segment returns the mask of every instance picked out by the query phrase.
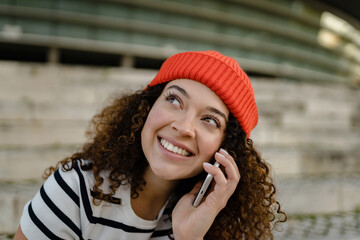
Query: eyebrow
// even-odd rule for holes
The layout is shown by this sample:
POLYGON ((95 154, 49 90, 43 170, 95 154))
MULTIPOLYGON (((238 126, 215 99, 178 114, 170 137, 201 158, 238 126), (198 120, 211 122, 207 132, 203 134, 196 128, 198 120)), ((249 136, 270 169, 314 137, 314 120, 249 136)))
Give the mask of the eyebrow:
POLYGON ((168 87, 168 89, 173 88, 177 89, 179 92, 180 92, 186 97, 190 99, 191 98, 187 92, 182 88, 176 85, 172 85, 168 87))
POLYGON ((213 107, 208 106, 207 108, 206 106, 206 109, 219 115, 224 118, 225 122, 227 122, 227 119, 225 114, 219 110, 213 107))
MULTIPOLYGON (((212 112, 217 114, 224 118, 225 122, 227 122, 227 118, 225 114, 216 108, 208 106, 205 109, 212 112)), ((180 92, 186 97, 189 99, 191 99, 190 95, 186 92, 186 90, 176 85, 172 85, 167 88, 169 89, 173 88, 177 89, 180 92)))

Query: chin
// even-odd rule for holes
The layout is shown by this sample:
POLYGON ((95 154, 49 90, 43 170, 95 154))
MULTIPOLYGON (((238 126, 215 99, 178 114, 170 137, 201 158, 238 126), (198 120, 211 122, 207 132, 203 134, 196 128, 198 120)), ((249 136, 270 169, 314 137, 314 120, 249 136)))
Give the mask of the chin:
POLYGON ((182 177, 177 174, 173 174, 175 173, 171 171, 168 171, 163 169, 157 172, 154 172, 157 177, 164 180, 169 181, 174 181, 182 179, 182 177))
POLYGON ((167 168, 162 167, 158 169, 154 169, 152 168, 153 173, 159 178, 163 180, 170 181, 175 181, 188 178, 192 176, 192 175, 184 173, 183 175, 180 170, 177 168, 176 167, 172 169, 171 167, 167 168))

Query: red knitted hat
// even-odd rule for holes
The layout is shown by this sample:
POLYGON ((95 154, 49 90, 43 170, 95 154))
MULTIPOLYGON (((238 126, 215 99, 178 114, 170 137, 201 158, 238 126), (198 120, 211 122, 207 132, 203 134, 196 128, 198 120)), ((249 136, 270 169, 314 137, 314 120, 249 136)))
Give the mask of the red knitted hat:
POLYGON ((232 58, 223 55, 215 51, 196 51, 192 52, 185 52, 176 54, 168 58, 162 65, 154 79, 150 82, 149 87, 176 79, 191 79, 202 83, 214 91, 225 103, 233 115, 238 121, 240 126, 249 138, 252 129, 257 125, 258 115, 253 89, 249 79, 245 72, 241 69, 236 61, 232 58))

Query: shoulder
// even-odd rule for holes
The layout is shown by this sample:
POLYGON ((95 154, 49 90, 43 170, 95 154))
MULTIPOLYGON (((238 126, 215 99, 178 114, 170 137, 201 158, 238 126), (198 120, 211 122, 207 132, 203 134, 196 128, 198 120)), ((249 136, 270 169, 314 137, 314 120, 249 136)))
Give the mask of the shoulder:
POLYGON ((25 236, 29 239, 55 239, 64 238, 66 239, 81 238, 81 230, 84 226, 84 223, 81 219, 80 209, 81 203, 81 196, 82 188, 87 189, 88 181, 88 172, 82 170, 77 163, 71 170, 67 171, 60 168, 51 175, 44 183, 31 201, 28 202, 24 209, 20 222, 21 228, 25 236))
POLYGON ((56 197, 68 201, 72 200, 79 207, 79 200, 82 190, 88 191, 86 190, 89 189, 89 184, 94 183, 92 171, 85 171, 81 169, 79 161, 73 165, 72 170, 65 170, 62 166, 50 176, 44 184, 42 188, 51 195, 56 195, 56 197))
MULTIPOLYGON (((47 179, 41 188, 31 201, 28 202, 24 209, 20 222, 21 228, 25 236, 29 239, 120 239, 148 239, 153 235, 152 237, 158 239, 167 239, 167 235, 171 229, 171 224, 168 220, 164 221, 165 213, 158 223, 151 221, 139 220, 133 213, 130 202, 130 185, 121 185, 114 197, 122 199, 121 204, 115 204, 103 201, 100 205, 93 205, 91 193, 95 182, 93 171, 83 171, 78 163, 69 170, 59 169, 47 179)), ((107 181, 108 172, 102 172, 100 176, 104 178, 102 189, 106 192, 108 184, 107 181)))

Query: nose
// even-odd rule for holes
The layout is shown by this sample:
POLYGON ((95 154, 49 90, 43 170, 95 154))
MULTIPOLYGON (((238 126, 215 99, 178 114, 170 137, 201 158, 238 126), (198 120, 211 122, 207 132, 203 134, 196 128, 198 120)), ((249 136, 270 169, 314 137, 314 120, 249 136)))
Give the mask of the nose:
POLYGON ((172 122, 171 127, 176 131, 177 131, 180 136, 185 137, 191 138, 195 137, 195 122, 194 118, 191 117, 186 115, 186 116, 183 117, 176 120, 172 122))

